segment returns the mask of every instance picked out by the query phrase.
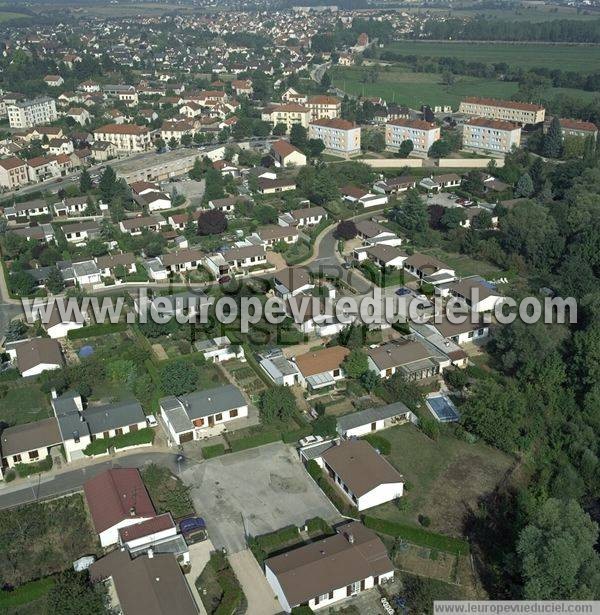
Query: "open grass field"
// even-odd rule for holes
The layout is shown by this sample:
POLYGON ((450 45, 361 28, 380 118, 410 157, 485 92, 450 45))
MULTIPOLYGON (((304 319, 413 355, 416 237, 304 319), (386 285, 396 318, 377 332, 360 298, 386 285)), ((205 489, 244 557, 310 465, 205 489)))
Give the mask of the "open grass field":
POLYGON ((435 105, 450 105, 455 109, 464 97, 475 95, 497 98, 510 98, 517 90, 516 83, 458 75, 456 81, 452 86, 443 85, 441 74, 427 73, 414 73, 396 65, 380 71, 377 83, 363 83, 363 77, 368 68, 359 67, 335 68, 331 72, 334 85, 352 96, 379 96, 390 102, 417 108, 424 104, 435 105))
POLYGON ((23 424, 44 419, 49 417, 51 412, 49 402, 47 396, 41 392, 37 385, 33 383, 22 384, 22 381, 17 381, 14 385, 9 384, 5 395, 0 398, 0 423, 5 423, 10 426, 23 424))
POLYGON ((431 440, 413 425, 407 424, 381 432, 382 436, 391 442, 391 453, 387 458, 403 475, 409 487, 401 501, 403 510, 391 502, 370 510, 369 514, 375 517, 417 525, 419 513, 428 516, 431 520, 430 530, 456 536, 462 535, 465 515, 470 510, 476 510, 478 499, 493 490, 510 471, 514 463, 510 457, 497 450, 480 443, 470 444, 453 436, 442 428, 438 441, 431 440))
MULTIPOLYGON (((433 73, 415 73, 399 65, 381 68, 376 83, 364 83, 364 76, 369 67, 335 67, 331 72, 333 83, 336 87, 354 96, 379 96, 390 102, 415 108, 425 104, 432 106, 449 105, 456 109, 462 99, 468 96, 478 96, 502 99, 509 99, 517 92, 518 86, 516 82, 511 82, 457 75, 455 83, 449 86, 443 84, 441 74, 433 73)), ((599 93, 569 88, 550 88, 543 92, 543 99, 551 99, 560 94, 581 100, 590 101, 599 97, 599 93)))
POLYGON ((459 42, 396 41, 385 48, 403 55, 412 55, 420 57, 452 57, 462 60, 483 62, 489 64, 505 62, 510 66, 527 68, 540 67, 552 69, 559 67, 564 71, 593 72, 597 68, 600 62, 600 46, 591 45, 587 46, 563 44, 528 44, 459 42))

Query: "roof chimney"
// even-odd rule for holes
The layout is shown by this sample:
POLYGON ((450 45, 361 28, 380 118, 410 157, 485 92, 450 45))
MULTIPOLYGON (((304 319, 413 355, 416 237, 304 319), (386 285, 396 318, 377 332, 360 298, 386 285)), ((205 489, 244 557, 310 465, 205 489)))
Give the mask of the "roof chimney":
POLYGON ((130 509, 130 515, 131 517, 135 517, 136 515, 136 510, 134 506, 133 505, 130 509))
MULTIPOLYGON (((151 548, 149 548, 147 552, 148 558, 151 559, 154 557, 153 549, 151 548)), ((157 577, 157 582, 159 579, 159 577, 157 577)))

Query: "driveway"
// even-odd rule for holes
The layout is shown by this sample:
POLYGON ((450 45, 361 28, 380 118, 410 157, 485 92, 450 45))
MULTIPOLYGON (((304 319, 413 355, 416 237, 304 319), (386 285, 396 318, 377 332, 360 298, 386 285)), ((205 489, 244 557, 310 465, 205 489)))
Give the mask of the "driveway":
POLYGON ((204 569, 210 558, 210 555, 214 548, 210 540, 207 540, 190 545, 189 549, 191 569, 190 573, 186 575, 186 579, 196 602, 199 608, 200 615, 206 615, 206 610, 196 587, 195 582, 204 569))
POLYGON ((262 570, 249 548, 234 554, 229 557, 229 561, 242 587, 248 603, 247 613, 254 615, 276 615, 282 612, 282 608, 272 589, 268 583, 262 570))
POLYGON ((274 531, 290 524, 301 525, 309 518, 319 516, 330 522, 340 521, 340 516, 331 503, 309 477, 292 447, 281 443, 274 443, 269 445, 220 457, 186 469, 179 475, 190 487, 197 513, 206 519, 208 531, 215 548, 226 548, 229 554, 238 553, 246 548, 246 535, 260 535, 274 531))

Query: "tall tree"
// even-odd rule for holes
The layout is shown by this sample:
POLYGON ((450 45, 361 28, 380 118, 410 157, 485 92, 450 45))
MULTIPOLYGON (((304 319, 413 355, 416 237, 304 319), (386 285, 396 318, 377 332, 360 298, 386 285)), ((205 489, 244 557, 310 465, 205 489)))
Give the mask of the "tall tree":
POLYGON ((562 132, 558 116, 555 116, 552 121, 544 138, 543 145, 543 156, 551 158, 558 158, 561 156, 563 145, 562 136, 562 132))

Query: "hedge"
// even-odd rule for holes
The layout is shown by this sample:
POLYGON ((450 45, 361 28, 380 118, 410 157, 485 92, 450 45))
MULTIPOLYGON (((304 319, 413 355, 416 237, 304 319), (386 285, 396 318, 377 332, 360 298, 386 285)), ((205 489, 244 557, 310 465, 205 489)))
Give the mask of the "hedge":
POLYGON ((298 541, 300 537, 298 528, 294 525, 290 525, 274 532, 255 537, 251 537, 248 542, 250 549, 258 562, 262 567, 264 560, 268 558, 270 554, 278 550, 292 542, 298 541))
POLYGON ((113 447, 117 449, 144 444, 153 443, 155 433, 153 429, 149 428, 144 428, 138 430, 107 438, 98 438, 90 443, 83 451, 85 455, 90 456, 102 454, 107 452, 109 448, 113 447))
POLYGON ((363 439, 367 441, 370 445, 377 449, 384 455, 389 455, 391 452, 391 444, 389 440, 384 437, 380 435, 374 434, 367 434, 363 439))
POLYGON ((420 546, 432 548, 457 555, 466 555, 471 551, 468 542, 460 539, 439 534, 415 527, 395 522, 364 515, 362 519, 364 525, 379 533, 401 538, 420 546))
POLYGON ((46 458, 38 462, 26 464, 22 463, 15 464, 14 468, 18 475, 22 478, 35 474, 51 470, 53 466, 53 462, 51 456, 48 455, 46 458))
POLYGON ((358 511, 356 507, 351 505, 337 490, 325 475, 315 460, 309 460, 306 467, 308 472, 323 492, 342 515, 349 517, 358 518, 358 511))
POLYGON ((202 455, 204 459, 209 459, 225 454, 225 446, 221 443, 213 445, 202 448, 202 455))
POLYGON ((324 535, 332 535, 335 533, 333 529, 330 524, 320 517, 316 517, 309 519, 306 523, 307 529, 309 534, 315 534, 318 532, 324 535))
POLYGON ((107 323, 85 326, 79 329, 73 329, 68 331, 67 334, 68 339, 74 340, 100 336, 123 331, 127 329, 127 323, 122 323, 107 323))
POLYGON ((312 427, 309 425, 305 426, 296 430, 284 431, 281 433, 281 437, 284 443, 295 443, 299 440, 313 433, 312 427))
POLYGON ((281 440, 281 433, 278 431, 265 431, 260 433, 237 439, 233 439, 229 440, 230 447, 232 452, 236 452, 264 445, 281 440))

